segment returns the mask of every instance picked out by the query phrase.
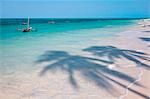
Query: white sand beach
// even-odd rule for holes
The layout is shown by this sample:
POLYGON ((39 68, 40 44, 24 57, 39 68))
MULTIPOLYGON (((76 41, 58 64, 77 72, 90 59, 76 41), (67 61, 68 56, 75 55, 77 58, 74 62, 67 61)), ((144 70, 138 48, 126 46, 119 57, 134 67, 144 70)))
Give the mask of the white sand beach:
MULTIPOLYGON (((0 99, 148 99, 150 96, 150 35, 150 26, 144 26, 138 25, 133 27, 132 27, 125 31, 120 33, 115 36, 108 39, 104 39, 92 46, 85 47, 82 51, 72 54, 65 52, 49 52, 43 53, 37 63, 32 65, 39 67, 39 69, 35 70, 31 73, 32 72, 22 74, 22 72, 13 73, 13 75, 0 75, 0 99), (126 91, 128 85, 139 79, 138 81, 128 88, 128 93, 125 97, 121 98, 121 96, 125 95, 126 91), (137 78, 141 72, 141 78, 137 78), (57 55, 55 56, 47 56, 49 55, 57 55), (46 60, 53 60, 50 62, 46 60)), ((150 24, 150 20, 145 20, 145 22, 150 24)))

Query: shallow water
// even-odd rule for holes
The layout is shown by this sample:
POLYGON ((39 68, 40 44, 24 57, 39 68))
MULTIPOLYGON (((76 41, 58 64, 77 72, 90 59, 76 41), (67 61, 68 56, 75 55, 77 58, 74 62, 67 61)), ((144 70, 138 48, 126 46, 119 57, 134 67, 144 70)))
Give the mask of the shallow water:
POLYGON ((1 34, 0 43, 0 73, 3 74, 12 73, 18 71, 25 72, 34 70, 38 67, 34 66, 36 58, 43 53, 48 50, 59 50, 73 52, 79 51, 87 46, 89 46, 97 44, 97 42, 101 42, 101 40, 108 39, 115 36, 120 32, 126 30, 127 28, 136 24, 136 20, 111 20, 89 19, 30 19, 31 24, 30 25, 34 28, 38 30, 36 31, 31 32, 27 33, 24 33, 15 29, 20 28, 25 28, 26 26, 27 25, 22 25, 21 26, 22 22, 26 22, 27 19, 1 19, 1 23, 0 27, 1 29, 0 36, 1 34))

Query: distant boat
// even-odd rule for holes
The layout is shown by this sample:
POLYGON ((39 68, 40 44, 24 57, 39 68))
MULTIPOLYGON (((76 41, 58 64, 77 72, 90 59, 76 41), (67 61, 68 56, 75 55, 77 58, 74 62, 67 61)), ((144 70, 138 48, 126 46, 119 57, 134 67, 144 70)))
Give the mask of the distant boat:
POLYGON ((22 25, 27 25, 27 23, 25 22, 23 22, 22 25))
POLYGON ((31 31, 32 27, 30 27, 30 19, 28 17, 27 28, 23 29, 22 33, 23 32, 27 32, 31 31))
POLYGON ((30 18, 28 18, 27 24, 27 28, 23 29, 18 29, 16 30, 21 30, 22 32, 26 32, 35 31, 35 29, 32 29, 31 25, 30 27, 30 18))
POLYGON ((55 24, 55 21, 48 21, 48 24, 55 24))

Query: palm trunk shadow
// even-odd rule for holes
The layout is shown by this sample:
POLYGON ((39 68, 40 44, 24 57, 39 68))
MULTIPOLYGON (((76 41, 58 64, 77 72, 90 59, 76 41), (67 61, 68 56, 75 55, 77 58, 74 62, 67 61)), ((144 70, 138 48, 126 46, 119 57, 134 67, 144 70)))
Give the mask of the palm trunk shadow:
MULTIPOLYGON (((110 93, 114 94, 112 93, 116 90, 115 89, 111 83, 112 82, 114 82, 119 85, 125 88, 126 86, 117 81, 114 80, 110 78, 109 75, 114 77, 128 82, 132 82, 136 80, 135 79, 126 74, 115 70, 109 70, 111 69, 107 68, 107 65, 114 63, 116 58, 124 57, 129 60, 134 62, 137 64, 142 64, 143 67, 149 68, 149 66, 148 65, 141 62, 138 58, 146 60, 148 59, 144 56, 142 56, 147 54, 131 50, 118 49, 118 48, 110 46, 103 46, 99 47, 93 47, 82 50, 84 51, 88 51, 92 53, 101 57, 105 56, 106 58, 108 55, 109 61, 107 60, 100 59, 88 57, 76 55, 71 55, 67 52, 63 51, 48 51, 43 54, 44 55, 39 56, 39 59, 35 62, 39 64, 45 62, 49 62, 56 61, 52 63, 50 63, 44 67, 45 68, 41 71, 40 76, 44 76, 48 71, 65 71, 69 76, 68 80, 75 90, 79 88, 79 83, 75 77, 75 72, 78 71, 84 79, 89 80, 95 84, 97 86, 104 89, 110 93), (105 65, 99 63, 96 63, 95 61, 103 63, 107 64, 105 65), (133 58, 136 57, 137 55, 137 58, 133 58), (108 75, 108 76, 106 76, 104 75, 108 75), (134 53, 134 57, 133 55, 134 53)), ((130 89, 129 90, 143 97, 146 97, 146 95, 144 95, 134 90, 130 89)), ((141 84, 137 83, 135 85, 140 86, 138 87, 143 87, 141 84)))

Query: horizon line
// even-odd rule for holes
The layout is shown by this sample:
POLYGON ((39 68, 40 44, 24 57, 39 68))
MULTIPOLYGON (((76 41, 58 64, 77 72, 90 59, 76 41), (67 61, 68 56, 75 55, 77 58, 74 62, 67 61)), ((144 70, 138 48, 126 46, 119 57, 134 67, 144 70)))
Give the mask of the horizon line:
POLYGON ((60 18, 58 17, 59 18, 54 18, 50 17, 52 18, 48 17, 42 17, 44 18, 40 17, 19 17, 21 18, 17 17, 16 18, 14 17, 2 17, 4 18, 0 17, 0 19, 28 19, 26 18, 35 19, 146 19, 150 18, 150 17, 144 17, 130 18, 126 17, 128 18, 66 18, 68 17, 64 18, 60 18))

